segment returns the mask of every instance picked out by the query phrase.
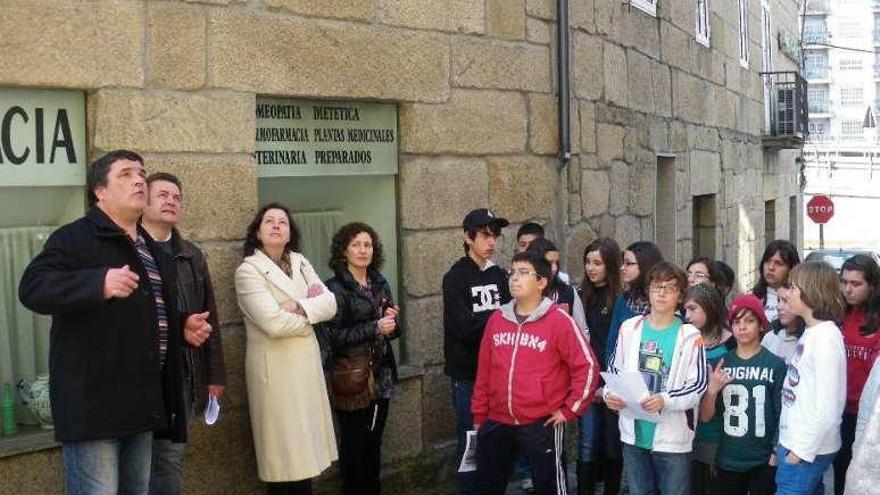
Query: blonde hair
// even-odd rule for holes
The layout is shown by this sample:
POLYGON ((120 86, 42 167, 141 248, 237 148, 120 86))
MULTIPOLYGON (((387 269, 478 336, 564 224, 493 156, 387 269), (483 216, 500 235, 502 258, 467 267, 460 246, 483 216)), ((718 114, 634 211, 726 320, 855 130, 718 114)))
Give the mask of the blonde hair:
POLYGON ((810 261, 795 266, 789 274, 789 285, 796 286, 799 290, 801 301, 812 310, 814 319, 821 320, 839 321, 843 319, 845 312, 845 303, 840 289, 838 272, 829 264, 819 261, 810 261))

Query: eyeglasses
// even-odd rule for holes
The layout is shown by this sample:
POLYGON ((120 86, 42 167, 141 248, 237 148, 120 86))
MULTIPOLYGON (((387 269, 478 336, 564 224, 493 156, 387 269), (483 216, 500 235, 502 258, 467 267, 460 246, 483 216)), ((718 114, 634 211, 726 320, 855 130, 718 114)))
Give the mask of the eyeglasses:
POLYGON ((510 278, 513 278, 517 276, 525 277, 530 276, 534 276, 539 277, 539 273, 525 269, 511 269, 507 272, 510 278))
POLYGON ((658 284, 650 284, 649 289, 652 293, 667 293, 671 294, 679 292, 679 287, 675 284, 664 284, 666 285, 658 284))
POLYGON ((709 275, 705 273, 697 271, 688 271, 687 274, 688 279, 692 279, 699 280, 708 279, 709 275))

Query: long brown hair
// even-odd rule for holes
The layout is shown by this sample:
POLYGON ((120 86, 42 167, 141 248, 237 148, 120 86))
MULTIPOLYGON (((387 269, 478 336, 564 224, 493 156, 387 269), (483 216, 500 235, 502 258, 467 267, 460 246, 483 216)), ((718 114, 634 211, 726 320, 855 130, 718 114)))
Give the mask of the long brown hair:
MULTIPOLYGON (((582 268, 586 265, 588 253, 598 252, 606 268, 606 278, 609 289, 604 302, 606 308, 612 308, 617 297, 621 293, 620 270, 621 251, 615 239, 605 237, 596 239, 586 246, 582 258, 582 268)), ((584 275, 581 286, 581 298, 585 309, 601 303, 596 298, 597 288, 589 279, 584 268, 584 275)))

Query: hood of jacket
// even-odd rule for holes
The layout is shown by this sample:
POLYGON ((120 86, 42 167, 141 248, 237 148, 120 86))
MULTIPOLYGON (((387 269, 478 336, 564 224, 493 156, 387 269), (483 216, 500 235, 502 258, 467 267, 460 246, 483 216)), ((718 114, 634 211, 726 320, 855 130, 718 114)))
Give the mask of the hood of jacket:
MULTIPOLYGON (((533 322, 539 320, 544 317, 551 308, 554 303, 550 298, 544 297, 535 311, 533 311, 523 323, 533 322)), ((513 299, 500 307, 501 315, 507 320, 518 325, 519 323, 516 317, 515 308, 516 301, 513 299)))

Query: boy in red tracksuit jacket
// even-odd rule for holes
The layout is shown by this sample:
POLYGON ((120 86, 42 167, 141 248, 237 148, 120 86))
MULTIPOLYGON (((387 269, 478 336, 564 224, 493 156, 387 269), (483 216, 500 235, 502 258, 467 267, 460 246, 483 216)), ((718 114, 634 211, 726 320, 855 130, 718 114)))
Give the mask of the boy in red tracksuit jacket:
POLYGON ((477 432, 477 492, 483 495, 503 494, 517 455, 522 453, 532 466, 536 495, 566 493, 564 463, 562 458, 564 422, 572 420, 584 413, 592 401, 599 378, 598 362, 587 339, 567 313, 545 296, 551 279, 551 267, 545 259, 528 252, 515 255, 509 273, 510 292, 515 299, 494 312, 487 323, 481 343, 471 408, 477 432))

